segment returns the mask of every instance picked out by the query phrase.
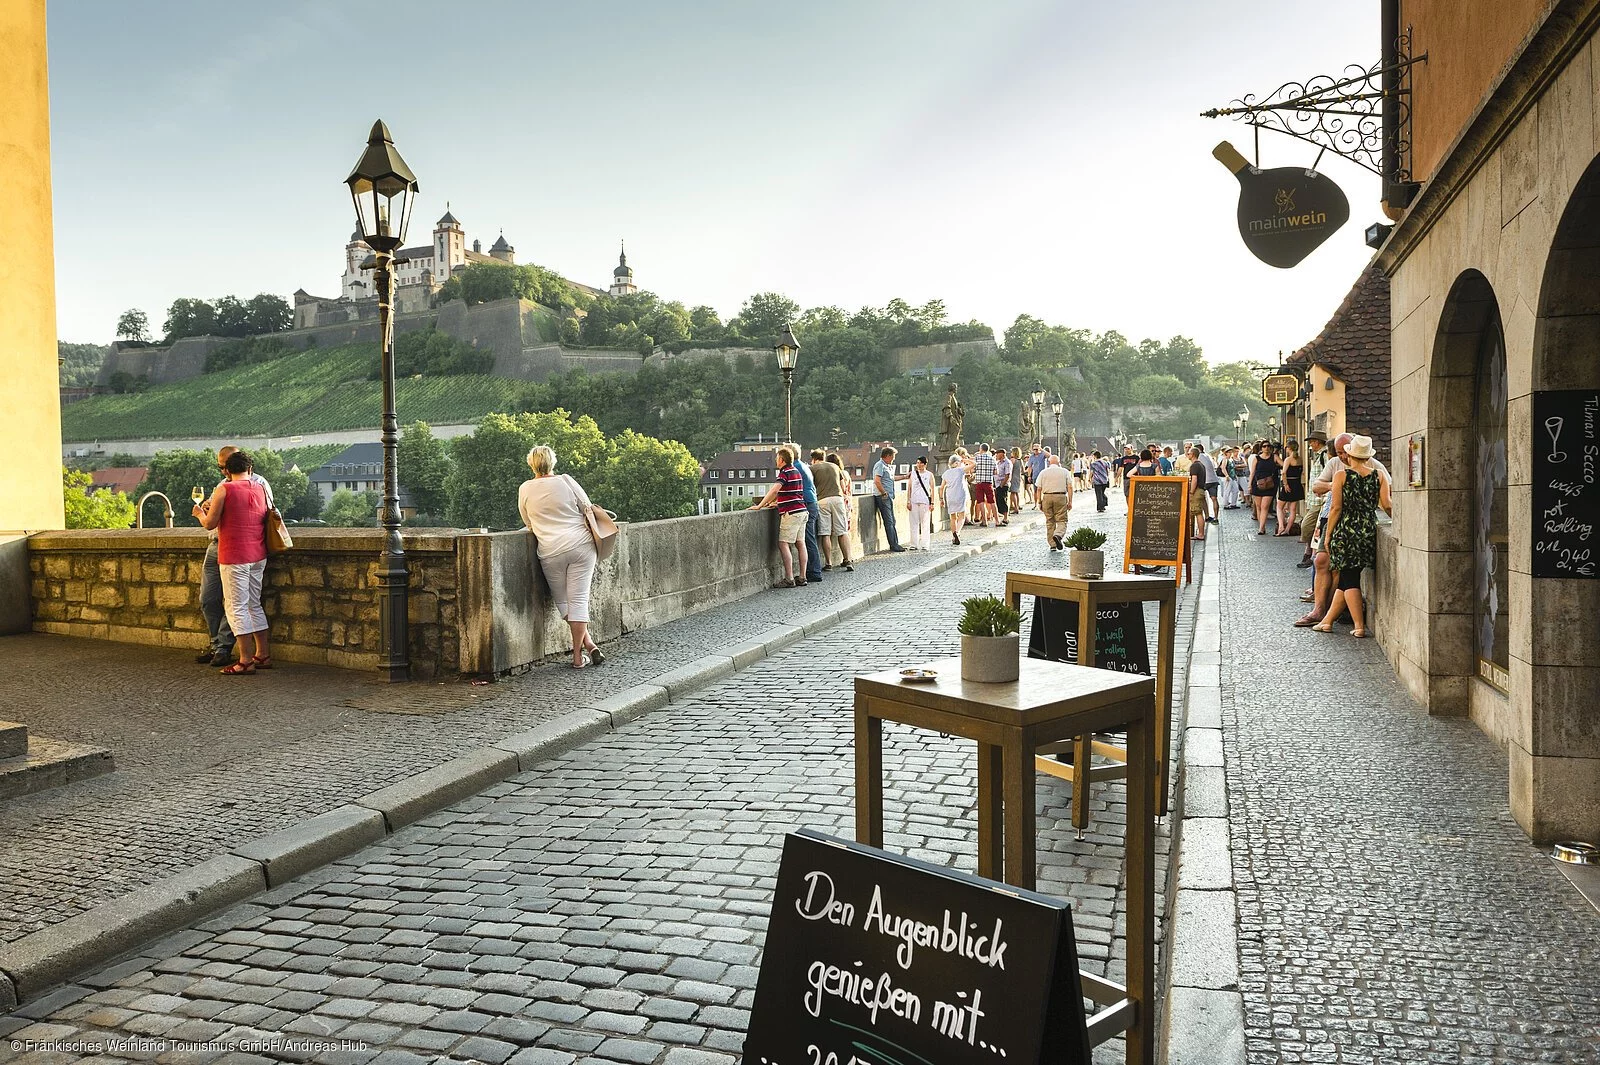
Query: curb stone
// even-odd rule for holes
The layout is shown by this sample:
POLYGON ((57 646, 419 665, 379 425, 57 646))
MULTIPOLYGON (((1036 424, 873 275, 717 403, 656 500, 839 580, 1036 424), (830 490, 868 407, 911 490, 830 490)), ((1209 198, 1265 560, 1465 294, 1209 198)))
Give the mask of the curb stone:
MULTIPOLYGON (((1026 523, 983 543, 966 546, 872 589, 829 604, 825 611, 770 629, 602 700, 363 796, 342 807, 231 848, 229 852, 0 947, 0 1017, 82 974, 141 948, 149 948, 170 933, 198 925, 222 910, 261 896, 282 901, 307 889, 291 881, 386 837, 402 827, 455 804, 594 737, 617 728, 855 614, 1034 529, 1026 523)), ((121 964, 140 967, 133 958, 121 964)))

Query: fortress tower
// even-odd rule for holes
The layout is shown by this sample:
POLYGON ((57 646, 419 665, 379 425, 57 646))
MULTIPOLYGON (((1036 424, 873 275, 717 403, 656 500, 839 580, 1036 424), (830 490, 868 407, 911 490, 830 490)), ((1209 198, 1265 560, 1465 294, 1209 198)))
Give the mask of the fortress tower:
POLYGON ((622 245, 618 265, 613 272, 613 282, 608 291, 611 296, 621 296, 636 293, 638 289, 634 282, 633 272, 627 264, 624 241, 622 245))
POLYGON ((447 202, 447 213, 437 221, 434 231, 433 250, 432 281, 443 284, 466 260, 465 237, 461 224, 451 213, 447 202))
POLYGON ((353 232, 346 246, 346 269, 343 275, 343 288, 341 298, 349 300, 361 299, 371 295, 370 284, 361 270, 361 264, 372 254, 370 249, 361 239, 359 232, 353 232))

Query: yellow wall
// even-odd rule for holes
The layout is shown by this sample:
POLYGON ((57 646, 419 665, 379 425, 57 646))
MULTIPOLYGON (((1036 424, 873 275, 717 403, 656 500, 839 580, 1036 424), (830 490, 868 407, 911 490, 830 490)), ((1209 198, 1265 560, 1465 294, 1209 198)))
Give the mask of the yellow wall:
POLYGON ((62 528, 64 523, 60 467, 60 430, 55 308, 45 0, 5 0, 0 3, 0 139, 0 234, 4 234, 8 251, 0 259, 0 402, 5 407, 0 429, 0 532, 62 528))

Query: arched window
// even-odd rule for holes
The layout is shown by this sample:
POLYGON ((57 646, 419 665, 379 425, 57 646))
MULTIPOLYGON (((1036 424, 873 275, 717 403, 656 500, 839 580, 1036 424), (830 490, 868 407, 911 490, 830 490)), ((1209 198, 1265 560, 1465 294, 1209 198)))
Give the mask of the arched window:
POLYGON ((1473 423, 1472 465, 1474 592, 1474 642, 1480 675, 1502 687, 1509 665, 1509 524, 1507 490, 1507 413, 1508 385, 1504 337, 1496 314, 1482 331, 1478 348, 1473 423))

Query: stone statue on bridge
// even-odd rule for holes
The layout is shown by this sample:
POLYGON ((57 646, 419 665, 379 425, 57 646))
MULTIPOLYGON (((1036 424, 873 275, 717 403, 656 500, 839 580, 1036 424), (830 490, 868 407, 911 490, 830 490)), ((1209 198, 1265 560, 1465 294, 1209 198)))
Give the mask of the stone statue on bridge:
POLYGON ((938 455, 942 457, 952 454, 961 446, 964 421, 964 410, 957 397, 957 383, 953 380, 949 383, 947 395, 941 410, 939 429, 936 444, 938 455))
POLYGON ((1027 398, 1020 402, 1018 438, 1022 446, 1026 447, 1039 440, 1033 407, 1027 398))

